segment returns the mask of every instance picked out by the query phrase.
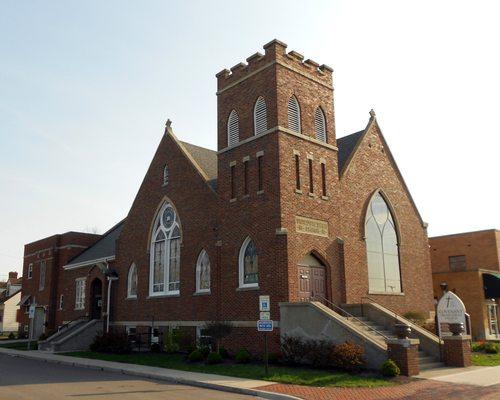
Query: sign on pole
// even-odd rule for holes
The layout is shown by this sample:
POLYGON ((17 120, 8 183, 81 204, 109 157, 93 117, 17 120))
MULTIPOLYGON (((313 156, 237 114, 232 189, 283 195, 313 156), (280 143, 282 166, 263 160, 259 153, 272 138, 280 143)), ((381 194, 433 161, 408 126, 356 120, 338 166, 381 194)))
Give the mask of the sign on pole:
POLYGON ((437 305, 436 309, 438 326, 438 330, 439 336, 442 336, 441 328, 442 330, 441 324, 446 324, 463 323, 463 326, 466 327, 466 311, 465 306, 461 299, 454 293, 449 291, 442 296, 437 305))
POLYGON ((258 319, 263 320, 269 320, 271 319, 270 314, 270 312, 260 312, 260 318, 258 319))
POLYGON ((270 296, 268 295, 263 295, 259 296, 259 311, 264 312, 269 312, 270 310, 270 296))
POLYGON ((33 304, 31 304, 29 308, 29 319, 33 319, 35 315, 35 305, 33 304))
POLYGON ((260 332, 272 332, 273 330, 273 321, 271 320, 261 320, 257 321, 257 330, 260 332))

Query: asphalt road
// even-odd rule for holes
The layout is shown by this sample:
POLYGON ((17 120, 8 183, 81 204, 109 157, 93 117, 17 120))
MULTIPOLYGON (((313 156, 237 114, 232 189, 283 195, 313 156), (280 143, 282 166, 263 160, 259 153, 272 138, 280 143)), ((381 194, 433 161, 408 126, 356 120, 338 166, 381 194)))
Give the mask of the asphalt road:
POLYGON ((158 400, 186 400, 190 399, 203 400, 213 399, 218 400, 251 400, 260 398, 206 389, 168 383, 129 376, 117 373, 63 365, 32 360, 0 354, 0 400, 105 400, 109 399, 130 400, 158 400))

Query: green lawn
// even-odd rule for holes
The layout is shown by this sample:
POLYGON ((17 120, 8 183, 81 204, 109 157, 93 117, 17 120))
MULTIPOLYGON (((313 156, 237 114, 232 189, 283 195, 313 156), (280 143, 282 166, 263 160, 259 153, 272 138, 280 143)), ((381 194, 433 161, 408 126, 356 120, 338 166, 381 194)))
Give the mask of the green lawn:
POLYGON ((499 366, 500 364, 500 353, 494 354, 488 354, 480 352, 473 352, 472 355, 472 364, 476 366, 499 366))
POLYGON ((210 373, 244 378, 265 380, 283 383, 313 386, 360 387, 376 387, 397 385, 397 381, 385 379, 376 375, 366 373, 353 375, 343 372, 319 370, 304 368, 296 368, 271 365, 269 369, 269 375, 265 376, 264 366, 260 364, 239 364, 227 363, 212 365, 207 365, 203 363, 191 363, 186 361, 183 355, 176 354, 172 355, 151 353, 143 354, 129 354, 121 355, 90 352, 72 352, 64 355, 143 365, 195 372, 210 373))
MULTIPOLYGON (((28 350, 27 345, 28 347, 28 342, 20 342, 22 343, 17 343, 1 344, 0 342, 0 347, 13 349, 20 350, 28 350)), ((38 346, 37 341, 32 341, 31 343, 30 350, 37 350, 38 346)))

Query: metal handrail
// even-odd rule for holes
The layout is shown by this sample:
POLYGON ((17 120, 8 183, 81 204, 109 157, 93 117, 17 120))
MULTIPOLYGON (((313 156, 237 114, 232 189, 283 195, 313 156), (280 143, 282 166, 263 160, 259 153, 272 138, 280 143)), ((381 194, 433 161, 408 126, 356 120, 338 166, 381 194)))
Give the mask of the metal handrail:
POLYGON ((57 333, 61 332, 63 329, 67 329, 70 325, 72 323, 81 320, 87 320, 90 318, 86 315, 82 315, 84 316, 80 316, 64 324, 58 328, 57 333))
MULTIPOLYGON (((387 340, 391 339, 390 338, 386 336, 386 335, 367 324, 347 311, 343 309, 334 303, 325 298, 321 296, 320 296, 315 295, 311 298, 314 299, 318 298, 320 302, 325 301, 323 302, 329 303, 329 305, 334 307, 336 310, 340 310, 343 314, 346 314, 346 320, 350 318, 355 320, 362 325, 366 327, 369 331, 373 331, 385 338, 387 340)), ((333 307, 328 307, 331 308, 333 307)))

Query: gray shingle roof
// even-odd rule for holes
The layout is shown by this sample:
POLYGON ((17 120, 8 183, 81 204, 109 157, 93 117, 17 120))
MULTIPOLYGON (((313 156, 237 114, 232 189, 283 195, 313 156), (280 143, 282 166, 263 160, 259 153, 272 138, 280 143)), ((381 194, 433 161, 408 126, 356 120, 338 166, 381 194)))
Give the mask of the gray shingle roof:
POLYGON ((206 174, 210 180, 217 179, 217 155, 216 151, 197 146, 186 142, 181 142, 185 148, 191 155, 193 158, 203 170, 206 174))
POLYGON ((124 219, 110 229, 93 245, 88 248, 71 260, 67 266, 81 265, 86 262, 90 262, 96 260, 115 256, 116 242, 123 228, 125 220, 124 219))
POLYGON ((364 130, 345 136, 341 138, 337 139, 338 155, 338 167, 340 173, 346 163, 359 140, 362 136, 365 130, 364 130))

